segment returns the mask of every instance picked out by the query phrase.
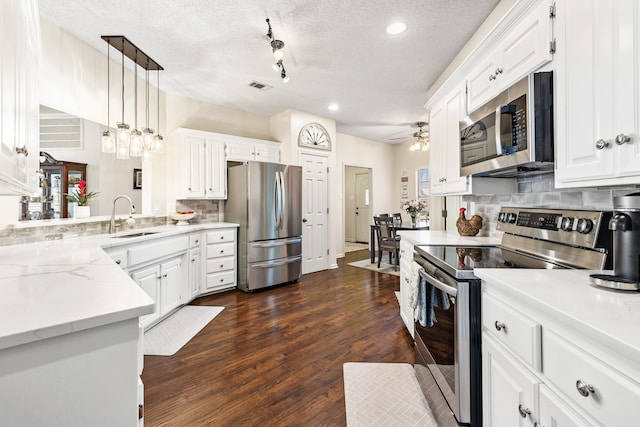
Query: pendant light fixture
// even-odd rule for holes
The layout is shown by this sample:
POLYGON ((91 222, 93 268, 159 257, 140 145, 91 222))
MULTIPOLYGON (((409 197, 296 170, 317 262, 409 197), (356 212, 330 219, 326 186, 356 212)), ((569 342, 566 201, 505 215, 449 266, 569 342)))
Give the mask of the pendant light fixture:
MULTIPOLYGON (((122 53, 122 121, 118 122, 113 151, 106 151, 109 147, 108 132, 104 132, 102 140, 103 152, 115 152, 118 159, 125 159, 143 156, 143 159, 148 159, 152 150, 156 150, 162 146, 162 136, 157 134, 154 138, 154 130, 149 127, 149 70, 158 70, 158 84, 159 86, 159 71, 164 69, 125 37, 121 36, 101 36, 108 44, 108 63, 109 59, 109 47, 114 47, 122 53), (129 125, 125 123, 125 81, 124 60, 125 56, 132 60, 134 64, 134 130, 130 131, 129 125), (138 129, 138 74, 138 65, 145 70, 145 126, 141 133, 138 129)), ((159 90, 158 86, 158 127, 159 129, 159 90)), ((110 96, 108 92, 108 111, 110 107, 110 96)))
POLYGON ((125 102, 125 83, 124 60, 124 42, 123 40, 122 53, 122 72, 121 76, 122 80, 122 121, 117 123, 116 153, 116 157, 119 159, 129 159, 130 138, 131 138, 129 125, 124 122, 125 102))
POLYGON ((116 152, 116 148, 115 137, 114 133, 110 129, 110 45, 108 45, 107 56, 107 124, 106 122, 107 128, 102 134, 101 143, 101 150, 103 153, 107 153, 111 154, 116 152))

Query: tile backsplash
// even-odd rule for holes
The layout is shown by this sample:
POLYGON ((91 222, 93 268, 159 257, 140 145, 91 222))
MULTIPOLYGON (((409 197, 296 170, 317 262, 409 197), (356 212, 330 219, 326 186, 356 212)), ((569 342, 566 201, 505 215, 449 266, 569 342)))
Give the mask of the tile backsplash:
POLYGON ((483 217, 485 225, 479 235, 485 236, 500 237, 502 233, 496 230, 496 218, 501 206, 554 208, 561 209, 613 210, 613 197, 624 195, 638 190, 640 186, 634 185, 611 187, 569 188, 556 189, 554 183, 554 174, 548 174, 535 176, 518 178, 517 187, 517 193, 496 195, 471 195, 463 196, 462 200, 469 206, 469 214, 477 214, 483 217))

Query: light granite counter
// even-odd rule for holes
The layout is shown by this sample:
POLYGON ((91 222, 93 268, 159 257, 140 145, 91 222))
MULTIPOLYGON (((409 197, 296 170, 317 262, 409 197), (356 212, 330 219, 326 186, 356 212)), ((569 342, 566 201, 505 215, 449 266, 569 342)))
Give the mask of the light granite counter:
POLYGON ((455 231, 437 231, 425 230, 421 231, 403 230, 398 230, 398 233, 404 241, 405 240, 414 245, 447 245, 454 246, 458 245, 463 246, 485 246, 498 245, 500 242, 500 238, 490 237, 475 237, 461 236, 455 231))
POLYGON ((105 234, 0 247, 0 349, 6 348, 121 321, 148 314, 153 311, 154 301, 101 249, 185 233, 216 228, 238 227, 236 223, 206 223, 186 226, 170 225, 133 230, 129 233, 154 231, 158 233, 140 237, 120 238, 105 234))
POLYGON ((493 269, 475 269, 474 274, 483 280, 483 287, 497 287, 500 292, 526 302, 532 308, 580 332, 613 351, 632 360, 640 360, 640 293, 616 291, 598 287, 590 284, 589 275, 594 271, 578 270, 563 270, 493 269))

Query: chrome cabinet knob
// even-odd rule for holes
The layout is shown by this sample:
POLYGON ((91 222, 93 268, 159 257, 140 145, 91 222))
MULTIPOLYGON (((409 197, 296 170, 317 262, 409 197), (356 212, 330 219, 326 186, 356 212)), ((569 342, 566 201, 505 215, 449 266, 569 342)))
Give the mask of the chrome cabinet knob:
POLYGON ((496 79, 494 78, 496 78, 494 74, 493 74, 489 76, 489 81, 492 81, 496 79))
POLYGON ((631 139, 628 135, 622 134, 620 134, 616 136, 615 141, 617 145, 622 145, 630 141, 631 139))
POLYGON ((495 70, 495 74, 497 77, 497 75, 502 73, 504 71, 500 68, 498 68, 495 70))
POLYGON ((520 404, 518 407, 519 412, 521 417, 524 418, 531 414, 531 411, 527 408, 520 404))
POLYGON ((497 331, 501 331, 504 329, 506 333, 507 325, 503 323, 496 320, 494 324, 495 327, 497 331))
POLYGON ((608 147, 610 143, 602 139, 600 139, 596 141, 595 145, 596 149, 601 150, 608 147))
POLYGON ((595 389, 592 385, 588 384, 582 380, 578 380, 577 382, 576 380, 576 386, 577 390, 582 396, 587 397, 591 394, 589 393, 595 393, 595 389))

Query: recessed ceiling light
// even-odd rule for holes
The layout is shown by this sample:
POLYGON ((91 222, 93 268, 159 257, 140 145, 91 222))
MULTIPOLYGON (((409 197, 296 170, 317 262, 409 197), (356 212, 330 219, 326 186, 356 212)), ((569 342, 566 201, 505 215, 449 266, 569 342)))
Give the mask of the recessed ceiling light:
POLYGON ((391 24, 386 28, 386 32, 389 34, 394 35, 400 34, 406 31, 407 27, 407 24, 403 22, 396 22, 391 24))
POLYGON ((332 111, 336 111, 339 110, 339 105, 335 103, 333 103, 328 106, 328 109, 332 111))

